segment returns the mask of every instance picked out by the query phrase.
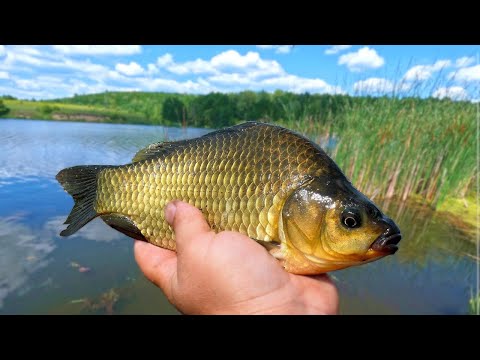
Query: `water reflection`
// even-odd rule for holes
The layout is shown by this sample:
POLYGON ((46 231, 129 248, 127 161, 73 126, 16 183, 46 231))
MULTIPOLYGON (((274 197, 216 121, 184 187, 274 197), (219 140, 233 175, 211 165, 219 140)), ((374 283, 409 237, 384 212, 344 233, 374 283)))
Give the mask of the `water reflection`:
POLYGON ((474 254, 476 250, 473 240, 467 233, 457 228, 441 215, 426 208, 413 204, 383 203, 377 203, 398 224, 403 234, 403 238, 396 254, 370 264, 333 273, 340 290, 341 308, 343 313, 371 314, 467 314, 469 294, 475 283, 475 261, 467 254, 474 254))
MULTIPOLYGON (((82 238, 88 240, 107 242, 124 238, 124 235, 119 232, 114 230, 105 224, 100 218, 96 218, 86 225, 76 233, 68 237, 68 239, 77 239, 82 238)), ((64 222, 68 215, 68 214, 56 217, 55 217, 47 221, 45 225, 46 230, 51 233, 52 237, 57 236, 65 227, 64 222)))
MULTIPOLYGON (((55 244, 50 236, 46 236, 42 233, 38 233, 20 222, 22 219, 21 215, 8 217, 0 218, 0 309, 3 305, 3 301, 8 294, 18 289, 27 284, 30 275, 38 270, 47 266, 49 261, 48 256, 55 248, 55 244)), ((23 293, 29 290, 28 286, 23 288, 23 293)))
POLYGON ((434 211, 429 207, 410 202, 396 202, 389 200, 378 202, 382 208, 397 221, 402 231, 403 237, 401 244, 402 251, 398 252, 399 261, 405 262, 414 261, 420 265, 425 265, 426 262, 433 259, 438 262, 451 260, 452 254, 456 254, 455 259, 459 259, 465 256, 472 255, 476 253, 475 242, 471 234, 470 229, 458 226, 458 222, 452 222, 452 219, 434 211))
POLYGON ((167 138, 172 140, 199 136, 210 131, 205 129, 183 129, 133 125, 123 125, 80 123, 64 123, 44 121, 16 120, 0 119, 0 141, 2 153, 0 160, 0 185, 8 178, 24 179, 46 178, 50 181, 54 181, 54 175, 63 168, 80 164, 88 164, 111 165, 128 163, 139 149, 151 143, 161 141, 167 138))

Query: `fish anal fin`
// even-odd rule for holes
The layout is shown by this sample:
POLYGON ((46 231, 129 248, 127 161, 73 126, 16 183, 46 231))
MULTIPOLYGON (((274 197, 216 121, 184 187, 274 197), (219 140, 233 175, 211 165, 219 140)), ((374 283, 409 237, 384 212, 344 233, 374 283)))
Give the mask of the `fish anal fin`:
POLYGON ((147 241, 147 240, 138 228, 132 219, 125 215, 121 214, 113 213, 101 215, 102 220, 108 225, 114 229, 132 238, 139 240, 147 241))

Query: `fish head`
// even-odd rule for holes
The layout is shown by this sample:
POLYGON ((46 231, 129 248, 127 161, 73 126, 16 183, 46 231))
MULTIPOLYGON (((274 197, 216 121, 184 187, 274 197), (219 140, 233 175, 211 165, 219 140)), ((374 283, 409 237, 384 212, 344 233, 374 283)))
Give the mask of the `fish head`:
POLYGON ((313 177, 294 191, 288 198, 283 206, 279 229, 280 236, 284 252, 285 266, 288 271, 303 274, 316 274, 345 268, 376 260, 388 255, 394 254, 398 249, 397 245, 401 238, 400 230, 393 220, 388 217, 369 199, 355 188, 345 177, 334 178, 324 177, 313 177))

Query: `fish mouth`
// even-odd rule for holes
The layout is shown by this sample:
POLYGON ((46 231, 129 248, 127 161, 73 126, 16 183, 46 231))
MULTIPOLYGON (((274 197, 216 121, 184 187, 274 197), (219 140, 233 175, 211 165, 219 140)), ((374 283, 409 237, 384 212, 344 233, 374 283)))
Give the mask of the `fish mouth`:
POLYGON ((402 237, 401 233, 399 232, 387 236, 384 234, 380 235, 371 245, 369 250, 373 250, 374 252, 379 253, 383 255, 393 255, 398 249, 397 245, 400 241, 402 237))

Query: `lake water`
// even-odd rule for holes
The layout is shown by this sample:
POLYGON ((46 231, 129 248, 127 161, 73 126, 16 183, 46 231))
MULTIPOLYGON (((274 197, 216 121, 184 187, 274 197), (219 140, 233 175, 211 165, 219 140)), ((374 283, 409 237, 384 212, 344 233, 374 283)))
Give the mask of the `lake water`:
MULTIPOLYGON (((143 277, 134 260, 131 239, 110 228, 97 218, 73 236, 66 238, 58 236, 74 202, 55 180, 57 172, 66 167, 82 164, 121 164, 129 162, 138 149, 165 138, 176 139, 200 136, 208 131, 203 129, 180 129, 145 126, 17 120, 0 119, 0 314, 176 314, 175 310, 164 297, 161 291, 143 277)), ((465 314, 468 310, 468 300, 474 288, 476 263, 470 255, 475 253, 474 241, 445 218, 421 207, 392 204, 379 204, 399 225, 404 236, 397 254, 369 264, 331 273, 339 288, 342 314, 465 314)))

